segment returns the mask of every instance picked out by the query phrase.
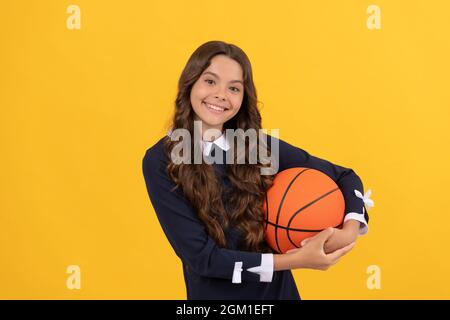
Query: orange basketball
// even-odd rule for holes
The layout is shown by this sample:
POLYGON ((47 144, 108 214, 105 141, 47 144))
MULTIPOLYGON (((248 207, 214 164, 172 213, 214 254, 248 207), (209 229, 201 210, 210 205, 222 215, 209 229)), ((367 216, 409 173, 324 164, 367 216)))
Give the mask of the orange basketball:
POLYGON ((288 250, 301 247, 301 241, 314 235, 328 227, 341 227, 344 218, 345 204, 343 195, 336 183, 330 177, 318 170, 306 168, 297 167, 284 170, 278 173, 274 179, 273 184, 267 192, 263 207, 265 215, 265 240, 277 253, 284 253, 288 250))

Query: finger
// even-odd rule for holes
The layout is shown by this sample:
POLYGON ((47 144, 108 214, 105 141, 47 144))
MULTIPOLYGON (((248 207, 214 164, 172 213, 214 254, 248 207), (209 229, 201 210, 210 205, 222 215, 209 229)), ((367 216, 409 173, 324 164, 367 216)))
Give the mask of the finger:
POLYGON ((335 259, 339 259, 353 249, 355 242, 352 242, 352 243, 340 249, 334 251, 327 255, 329 257, 333 260, 335 259))
POLYGON ((308 238, 304 239, 301 243, 301 246, 307 245, 305 244, 308 243, 311 239, 312 238, 308 238))
POLYGON ((332 236, 334 232, 334 228, 326 228, 326 229, 317 234, 314 238, 315 242, 321 247, 323 248, 324 243, 332 236))
POLYGON ((354 247, 355 243, 356 242, 353 242, 348 245, 329 254, 327 256, 333 260, 338 259, 343 256, 347 253, 354 247))
POLYGON ((299 248, 293 248, 295 249, 291 249, 286 252, 287 253, 293 253, 301 249, 299 248))
POLYGON ((342 258, 338 258, 334 260, 333 259, 331 265, 333 265, 337 264, 340 260, 342 258))

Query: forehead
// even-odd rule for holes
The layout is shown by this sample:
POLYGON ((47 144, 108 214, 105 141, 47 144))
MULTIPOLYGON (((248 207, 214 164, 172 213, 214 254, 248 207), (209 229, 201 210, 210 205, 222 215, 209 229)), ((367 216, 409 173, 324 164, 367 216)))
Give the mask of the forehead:
POLYGON ((207 71, 212 72, 216 74, 222 79, 227 81, 238 80, 243 80, 243 72, 242 68, 238 62, 224 55, 217 55, 211 59, 210 65, 205 69, 203 73, 207 71))

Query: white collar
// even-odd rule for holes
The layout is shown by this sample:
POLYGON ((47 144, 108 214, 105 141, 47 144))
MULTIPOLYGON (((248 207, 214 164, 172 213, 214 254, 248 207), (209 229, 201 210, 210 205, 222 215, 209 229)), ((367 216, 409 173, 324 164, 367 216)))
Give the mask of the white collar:
MULTIPOLYGON (((220 148, 225 151, 228 151, 230 147, 229 141, 226 138, 225 134, 221 133, 223 134, 213 141, 206 141, 202 140, 203 154, 207 156, 208 156, 211 150, 213 144, 217 145, 220 148)), ((170 128, 167 134, 170 137, 172 130, 170 128)))

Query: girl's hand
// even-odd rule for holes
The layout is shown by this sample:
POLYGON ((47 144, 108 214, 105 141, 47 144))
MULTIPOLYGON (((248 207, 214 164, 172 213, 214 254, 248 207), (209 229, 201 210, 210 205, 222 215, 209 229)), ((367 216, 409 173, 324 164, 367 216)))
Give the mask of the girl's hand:
MULTIPOLYGON (((360 222, 355 220, 348 220, 344 225, 343 229, 334 229, 334 232, 329 239, 325 242, 324 246, 324 250, 326 254, 333 252, 346 246, 351 243, 356 241, 359 233, 360 222)), ((309 238, 302 241, 301 245, 303 246, 312 238, 309 238)))
POLYGON ((351 231, 343 229, 335 229, 335 231, 333 234, 326 243, 325 242, 324 249, 325 253, 330 253, 342 248, 356 241, 358 235, 351 231))
POLYGON ((327 228, 313 237, 308 239, 304 246, 300 248, 289 250, 285 255, 291 255, 291 261, 293 261, 293 265, 289 266, 289 269, 304 268, 322 270, 326 270, 331 266, 337 263, 343 255, 344 255, 352 249, 355 243, 355 241, 329 254, 325 254, 324 247, 325 243, 333 236, 336 231, 334 228, 327 228))

